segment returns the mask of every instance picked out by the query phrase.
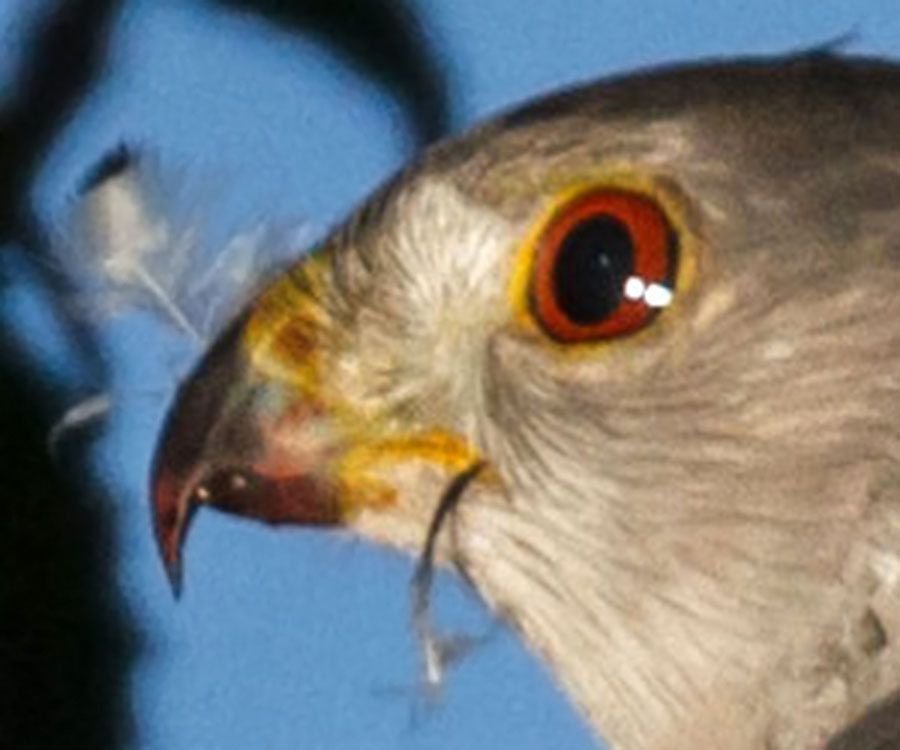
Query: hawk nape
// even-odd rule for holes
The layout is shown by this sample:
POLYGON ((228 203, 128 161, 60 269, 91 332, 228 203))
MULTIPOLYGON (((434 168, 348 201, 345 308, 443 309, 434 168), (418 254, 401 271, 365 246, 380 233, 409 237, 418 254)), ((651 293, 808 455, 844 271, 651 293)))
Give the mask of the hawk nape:
POLYGON ((438 544, 437 557, 458 559, 484 599, 509 618, 598 730, 622 750, 817 750, 900 688, 900 68, 885 62, 815 57, 686 67, 605 82, 541 101, 435 147, 388 185, 313 254, 273 281, 222 337, 178 394, 156 461, 153 486, 158 538, 173 577, 192 510, 205 505, 275 523, 340 524, 375 542, 419 551, 444 488, 463 470, 484 462, 456 510, 455 546, 438 544))

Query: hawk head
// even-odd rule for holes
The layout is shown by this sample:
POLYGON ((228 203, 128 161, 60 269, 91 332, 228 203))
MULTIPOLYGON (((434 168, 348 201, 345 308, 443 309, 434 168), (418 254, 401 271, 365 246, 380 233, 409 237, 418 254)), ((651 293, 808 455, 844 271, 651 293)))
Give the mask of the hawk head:
POLYGON ((610 81, 538 102, 436 147, 385 187, 315 252, 275 279, 225 333, 179 392, 158 452, 153 480, 157 535, 170 573, 179 576, 181 548, 193 510, 207 506, 273 523, 340 524, 375 542, 419 551, 446 486, 478 462, 485 467, 467 487, 439 556, 461 566, 483 597, 519 630, 594 724, 623 750, 701 747, 812 749, 900 683, 900 486, 898 482, 900 354, 900 71, 887 64, 816 56, 792 60, 697 66, 610 81))

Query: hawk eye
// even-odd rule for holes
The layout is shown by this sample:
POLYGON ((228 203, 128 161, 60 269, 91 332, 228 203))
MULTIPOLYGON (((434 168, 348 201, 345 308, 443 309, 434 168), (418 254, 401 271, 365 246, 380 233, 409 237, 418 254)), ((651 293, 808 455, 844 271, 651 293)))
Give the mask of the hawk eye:
POLYGON ((649 197, 631 192, 607 189, 580 195, 559 209, 550 220, 539 238, 531 285, 531 303, 536 317, 547 334, 563 343, 599 340, 624 335, 638 330, 651 321, 657 312, 672 301, 677 249, 677 238, 662 208, 649 197))

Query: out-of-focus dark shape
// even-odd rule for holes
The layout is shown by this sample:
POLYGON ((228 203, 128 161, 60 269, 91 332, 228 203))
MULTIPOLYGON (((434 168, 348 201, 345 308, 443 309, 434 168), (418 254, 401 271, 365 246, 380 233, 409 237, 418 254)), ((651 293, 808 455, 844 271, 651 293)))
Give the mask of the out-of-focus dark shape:
POLYGON ((99 504, 73 480, 65 481, 46 456, 43 420, 47 418, 31 405, 46 398, 46 388, 36 394, 7 363, 15 361, 14 352, 3 346, 0 368, 0 472, 0 717, 0 747, 35 750, 62 748, 108 749, 127 746, 129 721, 126 704, 127 667, 134 657, 134 638, 114 600, 115 585, 109 504, 99 504))
POLYGON ((413 131, 421 144, 431 142, 447 130, 449 116, 448 93, 446 82, 428 47, 416 17, 404 0, 217 0, 221 5, 239 10, 257 13, 272 21, 306 35, 318 36, 364 74, 382 83, 402 102, 413 124, 413 131))
POLYGON ((126 143, 121 143, 102 157, 100 161, 93 166, 83 178, 79 187, 79 193, 85 194, 107 180, 121 174, 132 166, 137 157, 134 151, 126 143))
MULTIPOLYGON (((50 373, 28 374, 28 354, 7 328, 0 335, 0 590, 0 748, 103 748, 126 747, 130 724, 126 695, 127 669, 133 660, 135 639, 116 600, 109 503, 99 503, 99 492, 89 491, 75 478, 84 472, 61 470, 47 456, 48 423, 71 405, 71 391, 67 395, 50 373)), ((111 28, 120 0, 58 0, 40 17, 24 56, 14 94, 0 113, 0 244, 17 244, 35 257, 43 254, 46 241, 30 201, 32 181, 53 142, 102 71, 111 28)), ((62 311, 56 318, 68 331, 79 361, 71 363, 95 388, 102 389, 108 377, 92 334, 62 311)), ((0 277, 0 288, 21 282, 12 274, 0 277)), ((63 293, 63 280, 44 279, 63 293)))
POLYGON ((36 169, 62 126, 69 118, 102 69, 110 36, 109 32, 121 0, 58 0, 43 17, 24 58, 15 94, 7 107, 0 112, 0 242, 22 241, 33 250, 40 237, 40 230, 29 201, 30 188, 36 169))
MULTIPOLYGON (((82 748, 103 750, 127 746, 131 724, 126 691, 129 668, 135 659, 138 641, 116 598, 112 508, 84 472, 89 436, 81 433, 64 444, 61 468, 47 457, 46 441, 51 422, 73 404, 73 392, 50 373, 29 371, 29 353, 7 321, 0 321, 0 586, 0 748, 82 748)), ((0 246, 16 245, 38 259, 45 254, 47 240, 30 199, 33 181, 56 138, 104 71, 110 37, 122 0, 52 0, 33 27, 14 90, 0 109, 0 246)), ((447 118, 446 91, 413 17, 399 0, 328 0, 282 3, 265 0, 218 0, 223 6, 259 13, 299 33, 319 36, 362 72, 383 84, 405 107, 419 142, 431 140, 445 129, 447 118)), ((79 361, 70 363, 95 393, 105 390, 109 375, 92 332, 60 309, 56 318, 68 331, 79 361)), ((86 180, 88 185, 127 165, 126 150, 103 162, 86 180)), ((65 280, 46 276, 41 280, 65 296, 65 280)), ((0 268, 0 289, 22 281, 0 268)))

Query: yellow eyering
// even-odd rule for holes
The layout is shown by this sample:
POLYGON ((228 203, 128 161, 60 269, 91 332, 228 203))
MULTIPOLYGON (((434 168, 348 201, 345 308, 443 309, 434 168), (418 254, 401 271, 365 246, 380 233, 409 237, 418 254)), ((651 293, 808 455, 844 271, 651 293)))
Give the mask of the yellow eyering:
POLYGON ((545 334, 535 319, 530 304, 530 285, 539 240, 549 223, 561 209, 580 195, 602 189, 625 190, 647 196, 662 206, 679 239, 679 254, 674 299, 659 321, 631 336, 615 340, 616 351, 641 343, 647 335, 657 335, 676 317, 689 289, 693 286, 697 271, 697 238, 688 232, 685 207, 681 198, 662 188, 654 178, 625 172, 612 171, 574 182, 550 179, 548 183, 554 194, 532 225, 517 252, 508 289, 508 298, 516 324, 524 330, 539 336, 554 352, 567 357, 595 356, 612 342, 604 340, 572 344, 555 341, 545 334), (560 185, 554 190, 557 181, 560 185))

